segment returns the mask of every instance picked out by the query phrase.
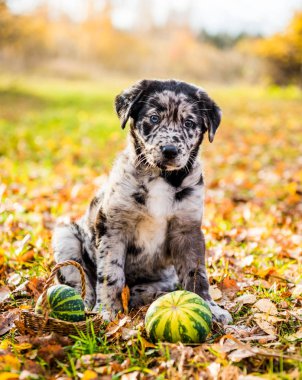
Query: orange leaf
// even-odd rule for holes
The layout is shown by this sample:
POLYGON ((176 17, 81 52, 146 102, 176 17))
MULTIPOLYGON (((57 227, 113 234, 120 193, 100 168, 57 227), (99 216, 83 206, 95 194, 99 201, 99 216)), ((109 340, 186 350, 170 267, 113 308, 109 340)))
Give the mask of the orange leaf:
POLYGON ((34 250, 30 250, 25 253, 19 256, 18 256, 16 260, 21 263, 27 262, 33 260, 34 258, 34 254, 35 254, 34 250))
POLYGON ((29 280, 29 281, 26 286, 26 288, 34 297, 34 299, 38 298, 39 296, 42 292, 45 282, 45 280, 41 278, 33 277, 29 280))
POLYGON ((228 276, 224 278, 221 284, 221 288, 224 290, 238 290, 239 288, 236 281, 228 276))
POLYGON ((121 295, 123 309, 126 315, 127 313, 128 315, 128 307, 130 296, 130 291, 128 286, 126 285, 123 289, 121 295))

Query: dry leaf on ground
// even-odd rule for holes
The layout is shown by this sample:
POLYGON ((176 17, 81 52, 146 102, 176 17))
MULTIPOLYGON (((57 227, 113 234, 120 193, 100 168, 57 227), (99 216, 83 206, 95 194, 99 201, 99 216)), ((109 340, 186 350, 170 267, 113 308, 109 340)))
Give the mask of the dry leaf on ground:
POLYGON ((266 333, 269 335, 276 337, 277 333, 277 331, 275 327, 267 321, 263 319, 260 318, 256 319, 255 317, 255 321, 258 326, 266 333))
POLYGON ((62 346, 58 344, 49 344, 38 349, 38 356, 44 360, 44 361, 50 365, 58 360, 62 360, 65 358, 66 354, 62 346))
POLYGON ((292 291, 292 295, 293 297, 297 297, 302 296, 302 284, 297 284, 299 285, 296 285, 294 289, 292 291))
POLYGON ((17 309, 12 309, 0 315, 0 336, 3 335, 9 331, 10 331, 10 329, 14 327, 14 321, 18 318, 19 312, 19 310, 17 309))
POLYGON ((45 371, 42 364, 38 363, 38 362, 36 359, 35 361, 31 359, 26 359, 23 366, 23 370, 29 371, 31 373, 39 374, 43 375, 45 371))
POLYGON ((138 380, 140 377, 140 372, 138 371, 134 371, 129 373, 124 374, 121 376, 121 380, 138 380))
POLYGON ((260 299, 255 303, 253 307, 264 313, 267 313, 271 315, 277 315, 278 313, 276 306, 270 299, 260 299))
POLYGON ((245 325, 229 325, 225 327, 225 332, 228 334, 230 334, 236 338, 245 338, 255 336, 256 329, 254 327, 250 327, 245 325))
POLYGON ((260 319, 268 322, 272 324, 276 324, 274 323, 285 321, 285 319, 283 318, 277 317, 273 315, 271 315, 264 313, 256 313, 253 315, 254 319, 260 319))
POLYGON ((19 380, 26 380, 30 379, 33 380, 37 379, 37 380, 41 378, 39 374, 32 372, 31 372, 27 370, 22 370, 19 377, 19 380))
POLYGON ((214 362, 210 364, 207 368, 210 374, 213 379, 217 379, 218 377, 219 372, 221 367, 221 364, 216 362, 214 362))
POLYGON ((243 359, 247 357, 250 357, 255 355, 248 345, 245 344, 241 342, 241 341, 229 334, 221 338, 219 344, 218 348, 220 352, 227 354, 227 356, 230 360, 234 362, 238 362, 243 359))
POLYGON ((216 286, 218 285, 213 285, 212 287, 211 285, 209 291, 211 296, 214 301, 218 300, 222 298, 222 294, 221 290, 216 286))
POLYGON ((124 340, 128 340, 133 337, 137 336, 138 332, 138 330, 130 329, 131 328, 122 327, 121 330, 121 338, 124 340))
POLYGON ((236 302, 243 304, 253 304, 255 303, 257 299, 255 295, 251 294, 243 294, 243 295, 236 298, 235 301, 236 302))
POLYGON ((110 337, 112 336, 126 324, 126 323, 131 322, 131 318, 130 318, 127 316, 126 316, 121 319, 117 321, 110 322, 107 327, 105 335, 108 337, 110 337))
POLYGON ((16 272, 9 274, 8 280, 7 280, 11 287, 12 285, 14 286, 18 286, 20 283, 22 279, 22 275, 21 277, 20 273, 14 273, 16 272))
POLYGON ((237 349, 233 351, 228 355, 228 359, 234 362, 239 362, 243 359, 245 358, 254 356, 255 354, 248 350, 241 349, 237 349))
POLYGON ((36 277, 32 277, 26 285, 26 289, 33 295, 35 300, 39 297, 43 290, 43 288, 45 284, 45 279, 40 278, 36 277))
POLYGON ((11 292, 8 286, 4 286, 0 288, 0 304, 9 298, 11 292))
POLYGON ((302 338, 302 326, 300 329, 293 334, 287 335, 285 335, 285 338, 289 341, 293 342, 297 340, 301 340, 302 338))

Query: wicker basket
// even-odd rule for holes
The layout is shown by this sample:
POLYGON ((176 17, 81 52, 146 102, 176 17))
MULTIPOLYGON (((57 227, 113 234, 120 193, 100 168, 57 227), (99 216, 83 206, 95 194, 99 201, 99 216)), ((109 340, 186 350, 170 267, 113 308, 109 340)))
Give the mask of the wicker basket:
POLYGON ((86 292, 85 275, 83 268, 80 264, 72 260, 68 260, 58 264, 53 269, 49 278, 46 282, 42 294, 42 300, 41 307, 43 311, 43 314, 37 314, 33 312, 22 310, 18 321, 14 321, 21 334, 40 335, 44 333, 49 333, 53 332, 62 335, 78 335, 79 331, 86 333, 91 331, 92 325, 95 332, 99 331, 103 320, 100 314, 86 312, 86 320, 79 322, 69 322, 49 317, 49 311, 47 308, 47 290, 52 284, 58 270, 64 266, 73 265, 80 271, 82 287, 81 294, 82 298, 85 299, 86 292))

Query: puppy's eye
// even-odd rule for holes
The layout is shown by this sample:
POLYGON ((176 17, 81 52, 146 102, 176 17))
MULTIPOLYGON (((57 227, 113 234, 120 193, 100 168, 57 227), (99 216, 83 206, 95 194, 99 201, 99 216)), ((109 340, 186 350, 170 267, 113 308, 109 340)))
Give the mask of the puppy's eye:
POLYGON ((150 116, 150 122, 153 124, 157 124, 160 120, 159 116, 155 114, 154 114, 150 116))
POLYGON ((188 119, 186 121, 185 119, 184 126, 187 128, 192 128, 195 124, 192 120, 188 119))

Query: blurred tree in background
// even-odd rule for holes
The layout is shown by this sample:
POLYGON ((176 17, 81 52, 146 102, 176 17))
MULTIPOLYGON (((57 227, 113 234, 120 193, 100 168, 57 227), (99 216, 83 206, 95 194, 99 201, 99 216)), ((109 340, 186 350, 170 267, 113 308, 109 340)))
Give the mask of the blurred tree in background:
POLYGON ((113 22, 113 14, 119 4, 111 0, 105 0, 102 7, 97 6, 94 0, 87 0, 87 12, 83 19, 75 21, 66 13, 53 14, 50 2, 42 2, 28 13, 14 14, 7 5, 8 1, 0 0, 0 68, 38 71, 42 74, 54 74, 72 78, 81 77, 93 78, 110 72, 130 76, 180 77, 188 80, 225 82, 244 81, 255 83, 264 77, 263 62, 267 62, 270 76, 276 84, 301 83, 302 39, 302 12, 296 15, 284 33, 267 38, 258 38, 244 34, 230 35, 225 33, 211 34, 203 30, 199 31, 193 30, 190 24, 189 14, 170 14, 165 24, 158 26, 151 19, 151 2, 141 0, 136 11, 137 21, 131 28, 118 28, 113 22))
POLYGON ((272 80, 277 84, 284 85, 290 83, 294 83, 302 86, 302 12, 298 12, 294 16, 289 25, 283 33, 276 34, 269 38, 256 40, 255 49, 256 53, 267 61, 270 75, 272 80))
POLYGON ((48 56, 51 50, 50 37, 46 22, 48 17, 46 8, 40 7, 36 10, 34 14, 24 15, 15 15, 11 14, 4 0, 0 0, 0 58, 7 60, 11 63, 15 63, 16 65, 29 66, 34 62, 48 56))

